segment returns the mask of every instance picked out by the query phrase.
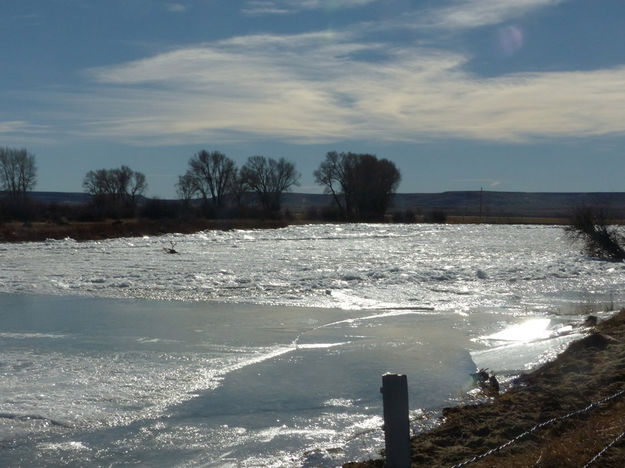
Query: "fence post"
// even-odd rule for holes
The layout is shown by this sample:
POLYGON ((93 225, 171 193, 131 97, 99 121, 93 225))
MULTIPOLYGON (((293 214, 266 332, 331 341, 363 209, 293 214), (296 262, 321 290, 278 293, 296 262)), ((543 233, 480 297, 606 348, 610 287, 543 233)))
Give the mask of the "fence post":
POLYGON ((384 430, 385 434, 386 468, 410 468, 411 464, 410 456, 411 448, 409 418, 408 391, 406 375, 396 374, 384 374, 382 377, 382 387, 380 390, 383 396, 384 430))

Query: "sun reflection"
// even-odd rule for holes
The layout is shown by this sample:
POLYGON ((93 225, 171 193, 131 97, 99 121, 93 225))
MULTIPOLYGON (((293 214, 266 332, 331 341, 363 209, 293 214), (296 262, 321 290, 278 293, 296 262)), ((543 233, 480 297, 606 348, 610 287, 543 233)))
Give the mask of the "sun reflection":
POLYGON ((549 338, 552 334, 549 328, 551 321, 550 319, 532 319, 522 323, 511 326, 497 333, 486 337, 487 339, 491 340, 506 341, 527 342, 549 338))

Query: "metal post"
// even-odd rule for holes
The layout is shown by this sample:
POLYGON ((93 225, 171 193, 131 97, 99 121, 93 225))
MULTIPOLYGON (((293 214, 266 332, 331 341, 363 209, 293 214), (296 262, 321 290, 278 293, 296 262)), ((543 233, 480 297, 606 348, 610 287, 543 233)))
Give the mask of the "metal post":
POLYGON ((386 459, 386 468, 410 468, 411 464, 410 456, 411 448, 409 420, 409 413, 407 379, 406 375, 394 374, 384 374, 382 377, 382 387, 380 390, 383 395, 383 404, 386 459))

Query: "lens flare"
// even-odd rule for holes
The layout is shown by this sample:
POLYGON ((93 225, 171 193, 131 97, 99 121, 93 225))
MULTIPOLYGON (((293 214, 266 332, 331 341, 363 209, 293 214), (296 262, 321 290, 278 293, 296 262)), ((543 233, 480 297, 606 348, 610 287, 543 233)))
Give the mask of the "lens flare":
POLYGON ((500 50, 504 55, 509 56, 514 54, 522 48, 524 44, 524 35, 522 30, 519 26, 512 25, 504 26, 498 30, 497 39, 498 46, 500 50))

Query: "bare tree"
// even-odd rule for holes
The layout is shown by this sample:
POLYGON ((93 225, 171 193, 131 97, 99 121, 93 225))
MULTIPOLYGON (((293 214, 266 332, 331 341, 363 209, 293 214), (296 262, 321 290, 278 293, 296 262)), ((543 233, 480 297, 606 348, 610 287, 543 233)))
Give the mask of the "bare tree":
POLYGON ((176 189, 178 196, 183 202, 185 206, 189 206, 191 200, 197 189, 195 185, 195 179, 191 174, 187 173, 184 175, 178 177, 178 181, 176 184, 176 189))
POLYGON ((317 183, 324 186, 325 193, 331 194, 343 218, 349 210, 349 200, 346 196, 345 186, 348 178, 345 172, 346 168, 343 159, 336 151, 326 153, 326 159, 320 165, 319 169, 314 172, 314 176, 317 183))
POLYGON ((342 216, 351 219, 383 218, 401 179, 401 175, 395 164, 387 159, 378 159, 375 155, 365 154, 329 152, 314 174, 316 182, 324 187, 325 192, 331 194, 342 216))
POLYGON ((84 190, 94 197, 102 197, 116 192, 112 184, 112 178, 109 177, 109 170, 105 169, 92 170, 87 173, 84 178, 82 184, 84 190))
POLYGON ((567 232, 571 237, 579 239, 584 242, 585 250, 588 255, 593 257, 616 261, 621 261, 625 259, 624 237, 613 227, 609 225, 607 218, 602 210, 596 209, 589 207, 580 207, 575 210, 572 217, 569 225, 565 228, 567 232))
POLYGON ((283 192, 290 190, 294 186, 299 185, 300 174, 297 172, 293 163, 287 161, 283 158, 276 160, 257 155, 250 157, 241 169, 240 174, 241 182, 248 188, 256 193, 264 210, 269 212, 274 211, 279 211, 283 192))
POLYGON ((142 195, 147 188, 146 176, 142 173, 133 170, 123 164, 120 168, 112 169, 102 169, 89 171, 85 176, 82 183, 83 189, 93 197, 96 204, 114 206, 124 205, 127 207, 135 208, 138 197, 142 195))
POLYGON ((137 171, 133 171, 126 167, 127 166, 122 166, 122 169, 127 169, 131 173, 124 179, 127 184, 124 190, 124 195, 131 205, 136 205, 138 197, 142 196, 147 188, 147 183, 145 174, 137 171))
POLYGON ((115 195, 117 199, 126 203, 135 206, 138 196, 142 195, 147 187, 146 178, 144 174, 131 169, 127 166, 123 165, 119 168, 110 170, 109 176, 111 180, 111 184, 114 189, 115 195))
POLYGON ((241 208, 243 204, 243 200, 246 192, 248 188, 243 180, 240 175, 239 171, 237 170, 234 177, 232 177, 228 190, 228 192, 231 196, 237 208, 241 208))
POLYGON ((0 186, 8 195, 11 200, 16 201, 25 200, 27 192, 33 189, 36 184, 36 171, 35 156, 25 149, 7 148, 0 148, 0 186))
POLYGON ((183 178, 185 178, 185 189, 193 189, 193 193, 199 192, 203 199, 206 205, 208 202, 209 196, 215 208, 221 208, 224 204, 224 198, 232 183, 233 178, 235 178, 237 171, 235 163, 222 153, 217 151, 209 152, 202 150, 194 155, 189 161, 189 168, 183 178))

